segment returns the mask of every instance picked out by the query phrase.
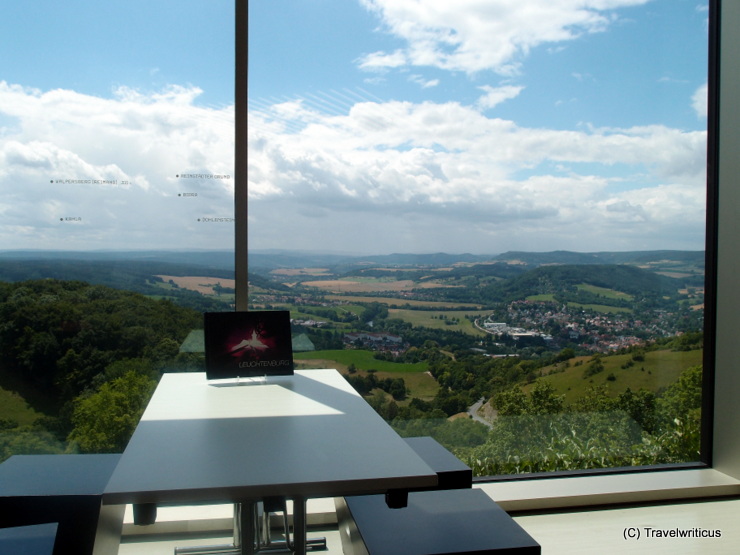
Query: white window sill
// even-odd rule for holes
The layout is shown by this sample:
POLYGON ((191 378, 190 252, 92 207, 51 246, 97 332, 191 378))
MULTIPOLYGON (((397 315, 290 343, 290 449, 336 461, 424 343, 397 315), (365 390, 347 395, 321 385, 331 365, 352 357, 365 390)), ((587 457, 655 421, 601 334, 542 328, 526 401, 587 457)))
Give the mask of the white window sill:
POLYGON ((689 469, 597 476, 571 477, 486 483, 481 483, 474 486, 482 489, 507 512, 544 511, 569 508, 623 504, 652 503, 677 500, 734 496, 740 495, 740 481, 713 469, 689 469))
MULTIPOLYGON (((483 490, 508 513, 541 512, 580 507, 601 507, 628 504, 655 503, 684 500, 740 496, 740 481, 713 469, 693 469, 598 476, 553 478, 546 479, 480 483, 473 486, 483 490)), ((202 505, 188 506, 159 507, 156 525, 149 526, 134 526, 131 507, 127 507, 123 531, 124 535, 207 532, 229 530, 233 524, 233 505, 202 505)), ((311 499, 308 506, 309 520, 312 525, 330 525, 336 523, 333 499, 311 499)))

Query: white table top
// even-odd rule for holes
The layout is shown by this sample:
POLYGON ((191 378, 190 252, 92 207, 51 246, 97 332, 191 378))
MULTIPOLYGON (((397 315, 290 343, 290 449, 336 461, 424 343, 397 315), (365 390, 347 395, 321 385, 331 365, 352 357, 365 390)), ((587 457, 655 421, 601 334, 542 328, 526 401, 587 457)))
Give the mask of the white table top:
POLYGON ((164 374, 103 495, 105 504, 127 503, 237 502, 269 496, 287 496, 320 497, 383 492, 387 490, 431 486, 437 483, 436 474, 353 389, 336 370, 301 370, 290 376, 269 377, 266 381, 241 385, 230 383, 207 382, 204 373, 164 374))

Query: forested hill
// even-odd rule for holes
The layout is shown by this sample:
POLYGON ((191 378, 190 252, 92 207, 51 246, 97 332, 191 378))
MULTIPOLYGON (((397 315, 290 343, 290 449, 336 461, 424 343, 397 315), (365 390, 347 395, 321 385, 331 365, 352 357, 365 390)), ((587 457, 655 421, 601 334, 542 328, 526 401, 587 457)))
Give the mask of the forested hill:
POLYGON ((18 379, 53 394, 60 402, 66 402, 94 383, 96 377, 106 371, 108 366, 117 361, 134 359, 151 361, 153 365, 177 356, 180 344, 191 330, 202 326, 202 314, 167 301, 151 299, 139 294, 76 281, 60 281, 48 279, 15 283, 0 283, 0 363, 4 372, 14 374, 18 379))
MULTIPOLYGON (((141 255, 137 256, 124 253, 117 256, 100 254, 98 258, 92 253, 70 253, 54 256, 39 254, 33 259, 33 253, 16 254, 0 253, 0 282, 18 282, 31 280, 52 279, 83 282, 110 287, 156 297, 166 297, 181 305, 201 311, 225 311, 231 307, 220 299, 203 296, 199 293, 185 289, 170 289, 165 292, 157 285, 155 276, 160 274, 172 276, 197 276, 230 279, 234 278, 233 262, 214 257, 193 256, 193 262, 186 262, 186 257, 170 257, 163 253, 162 260, 141 255)), ((286 287, 264 276, 249 273, 249 282, 256 286, 274 290, 286 290, 286 287)))
POLYGON ((535 295, 575 293, 578 285, 588 285, 611 290, 639 297, 652 297, 673 296, 679 288, 683 286, 683 282, 677 279, 664 276, 632 266, 622 265, 562 265, 560 266, 542 266, 529 271, 519 276, 491 286, 491 293, 506 301, 520 300, 535 295))
POLYGON ((662 261, 669 261, 676 263, 687 264, 697 268, 704 268, 705 262, 705 251, 684 251, 658 250, 656 251, 602 252, 585 253, 570 251, 533 252, 511 251, 495 256, 492 260, 504 262, 516 262, 530 266, 536 266, 558 264, 625 264, 630 265, 651 264, 662 261))

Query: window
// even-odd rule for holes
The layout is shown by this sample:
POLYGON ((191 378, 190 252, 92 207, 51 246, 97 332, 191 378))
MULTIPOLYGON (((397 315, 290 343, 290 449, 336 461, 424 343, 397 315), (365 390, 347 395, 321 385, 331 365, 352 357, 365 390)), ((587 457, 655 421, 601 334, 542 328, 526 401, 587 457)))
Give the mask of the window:
POLYGON ((139 418, 129 412, 130 403, 142 410, 160 371, 201 367, 197 333, 205 310, 228 310, 234 305, 234 105, 233 101, 234 31, 233 2, 220 0, 169 2, 75 0, 64 5, 43 1, 32 9, 18 2, 5 2, 0 9, 3 58, 0 62, 0 273, 0 303, 3 323, 0 335, 0 461, 17 452, 121 451, 139 418))
MULTIPOLYGON (((642 439, 656 447, 654 462, 696 461, 694 444, 669 461, 659 438, 685 430, 648 428, 646 413, 659 396, 639 396, 636 375, 647 374, 651 394, 676 381, 679 372, 699 364, 704 251, 707 3, 629 0, 568 11, 551 2, 530 1, 532 19, 519 26, 518 3, 490 3, 501 13, 475 12, 472 4, 439 5, 422 14, 419 2, 251 1, 249 5, 249 258, 251 306, 291 308, 303 365, 338 365, 403 434, 433 434, 469 460, 483 460, 479 473, 561 469, 530 453, 560 453, 560 446, 523 446, 512 465, 487 454, 491 411, 509 410, 513 430, 559 427, 579 439, 570 446, 583 451, 600 420, 619 418, 624 446, 642 439), (685 285, 660 279, 645 300, 659 303, 640 312, 640 333, 624 333, 625 326, 637 327, 635 297, 647 289, 623 289, 638 272, 617 278, 614 261, 634 272, 636 259, 599 258, 602 284, 561 273, 576 254, 681 251, 681 259, 654 257, 642 262, 685 285), (481 398, 488 404, 488 424, 448 418, 481 398), (526 268, 542 286, 510 299, 502 285, 525 275, 526 268), (558 377, 575 375, 578 389, 601 386, 576 411, 565 410, 579 400, 558 377), (510 21, 495 34, 487 26, 510 21), (569 289, 555 287, 570 278, 569 289)), ((113 396, 113 382, 129 372, 159 371, 199 364, 180 350, 200 311, 245 303, 231 291, 233 244, 243 253, 246 215, 239 212, 247 189, 236 184, 237 214, 231 210, 235 181, 232 120, 243 123, 240 101, 232 108, 232 2, 188 2, 175 14, 158 4, 116 3, 100 6, 80 1, 42 16, 14 6, 3 7, 5 50, 20 53, 0 66, 0 134, 4 223, 2 249, 3 341, 12 346, 0 369, 2 394, 38 409, 1 414, 3 455, 43 449, 67 450, 73 408, 103 391, 113 396), (178 329, 150 344, 146 326, 133 319, 115 322, 140 349, 119 349, 110 359, 82 351, 83 342, 102 341, 107 319, 87 320, 70 306, 92 299, 104 307, 108 291, 96 286, 75 297, 42 283, 19 285, 33 278, 80 279, 176 300, 165 309, 182 316, 178 329), (38 43, 45 16, 64 28, 64 40, 48 35, 48 43, 38 43), (30 371, 52 356, 66 361, 48 377, 30 371), (48 316, 54 329, 34 328, 48 316), (76 325, 87 334, 70 343, 76 325), (50 257, 22 249, 58 251, 50 257), (177 251, 188 251, 189 272, 177 251), (100 249, 116 255, 101 261, 100 249)), ((605 466, 621 466, 635 454, 610 448, 605 466)), ((696 406, 686 408, 683 426, 698 424, 696 406)), ((579 271, 598 275, 595 266, 577 265, 579 271)))
POLYGON ((306 365, 335 365, 402 434, 432 434, 485 475, 698 462, 708 459, 707 446, 700 455, 705 273, 708 4, 636 0, 574 7, 551 2, 423 3, 412 1, 308 2, 249 2, 249 136, 250 268, 279 284, 250 290, 252 306, 290 307, 311 350, 297 357, 306 365))

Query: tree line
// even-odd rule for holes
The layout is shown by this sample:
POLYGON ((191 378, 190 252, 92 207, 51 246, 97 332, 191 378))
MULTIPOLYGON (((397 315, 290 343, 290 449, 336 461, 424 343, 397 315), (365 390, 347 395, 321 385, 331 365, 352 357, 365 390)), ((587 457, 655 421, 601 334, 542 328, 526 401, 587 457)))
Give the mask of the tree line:
POLYGON ((8 418, 2 419, 0 439, 0 457, 5 458, 14 452, 56 452, 68 449, 93 452, 113 452, 122 450, 161 373, 175 366, 179 368, 202 368, 201 357, 179 353, 179 346, 191 330, 202 327, 202 314, 167 300, 155 300, 140 294, 82 282, 45 279, 11 283, 0 282, 0 376, 22 384, 25 390, 35 392, 35 409, 45 415, 30 426, 22 426, 8 418))

